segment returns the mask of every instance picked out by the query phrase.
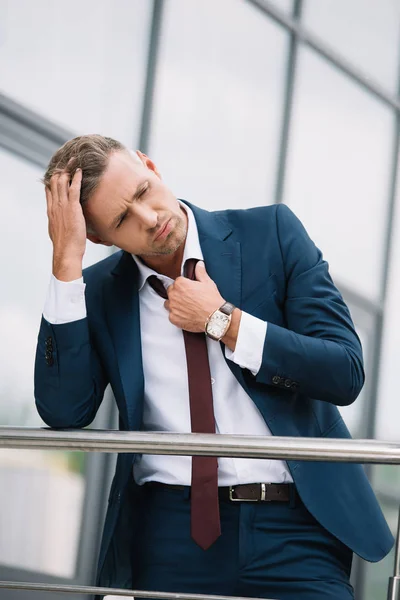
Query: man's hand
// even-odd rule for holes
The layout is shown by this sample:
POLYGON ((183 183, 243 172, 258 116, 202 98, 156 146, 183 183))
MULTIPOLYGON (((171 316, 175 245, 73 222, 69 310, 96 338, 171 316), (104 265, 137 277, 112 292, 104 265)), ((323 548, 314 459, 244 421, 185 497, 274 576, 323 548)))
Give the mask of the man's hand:
MULTIPOLYGON (((223 305, 225 301, 220 294, 216 285, 207 273, 203 262, 198 262, 195 269, 196 281, 181 277, 177 278, 173 284, 167 289, 168 299, 165 303, 165 307, 169 312, 169 319, 171 323, 183 330, 194 332, 204 332, 207 319, 212 313, 223 305)), ((233 351, 235 350, 241 318, 241 310, 236 307, 233 313, 230 327, 222 342, 233 351)))
POLYGON ((70 184, 70 174, 67 169, 61 173, 53 175, 50 181, 50 189, 46 188, 47 210, 49 225, 49 235, 53 244, 53 274, 58 280, 69 281, 82 277, 82 261, 86 246, 86 225, 80 201, 80 193, 82 177, 82 171, 78 168, 70 184))
POLYGON ((219 292, 217 286, 208 275, 203 262, 198 262, 195 270, 196 282, 184 277, 178 277, 172 285, 167 289, 168 299, 165 303, 165 307, 169 312, 169 318, 171 323, 183 330, 194 332, 204 332, 205 324, 210 314, 223 305, 225 301, 219 292))

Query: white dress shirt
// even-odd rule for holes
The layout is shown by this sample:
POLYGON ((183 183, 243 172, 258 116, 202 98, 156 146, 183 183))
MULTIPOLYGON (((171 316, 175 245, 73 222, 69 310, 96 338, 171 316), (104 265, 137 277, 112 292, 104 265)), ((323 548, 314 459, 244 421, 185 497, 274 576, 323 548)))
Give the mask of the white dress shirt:
MULTIPOLYGON (((170 323, 163 301, 147 282, 149 275, 157 275, 167 288, 174 281, 168 277, 158 274, 147 266, 137 257, 133 256, 139 270, 139 297, 143 367, 145 384, 144 397, 143 430, 185 433, 191 433, 188 382, 185 349, 182 331, 170 323)), ((233 375, 225 361, 220 343, 207 338, 207 344, 211 374, 216 433, 269 436, 271 433, 257 407, 233 375)), ((286 463, 280 460, 233 458, 218 458, 218 481, 220 486, 259 482, 272 483, 293 482, 286 463)), ((61 282, 52 276, 44 310, 44 319, 53 324, 66 323, 85 318, 86 310, 84 295, 85 285, 82 278, 73 282, 61 282)), ((142 484, 148 481, 158 481, 171 484, 191 485, 191 456, 140 455, 134 465, 134 476, 137 483, 142 484)), ((267 323, 246 313, 242 313, 235 353, 225 347, 226 358, 256 374, 260 368, 267 327, 267 323)), ((190 258, 203 260, 194 214, 187 206, 182 205, 188 216, 188 230, 182 265, 190 258)))

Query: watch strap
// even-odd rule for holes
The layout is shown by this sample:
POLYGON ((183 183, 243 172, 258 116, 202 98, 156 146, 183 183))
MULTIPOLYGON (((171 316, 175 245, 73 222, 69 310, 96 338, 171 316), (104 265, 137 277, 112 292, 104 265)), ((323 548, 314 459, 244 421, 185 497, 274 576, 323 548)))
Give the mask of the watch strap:
POLYGON ((229 316, 229 314, 230 316, 236 307, 232 304, 228 302, 225 302, 219 309, 221 312, 229 316))

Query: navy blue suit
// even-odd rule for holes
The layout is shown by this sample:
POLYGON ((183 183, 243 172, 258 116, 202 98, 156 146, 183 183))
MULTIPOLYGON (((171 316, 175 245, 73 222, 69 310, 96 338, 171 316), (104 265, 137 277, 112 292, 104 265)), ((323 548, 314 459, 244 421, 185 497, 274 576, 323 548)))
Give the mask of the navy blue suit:
MULTIPOLYGON (((328 273, 328 266, 299 221, 285 205, 209 213, 192 205, 207 270, 223 297, 245 311, 268 322, 268 327, 261 367, 256 377, 229 360, 227 364, 236 378, 253 400, 274 435, 343 438, 351 437, 336 407, 350 404, 357 398, 364 381, 362 350, 348 310, 328 273)), ((121 430, 140 430, 142 421, 143 401, 143 378, 136 265, 128 253, 119 252, 85 270, 87 318, 70 324, 52 325, 43 319, 39 335, 35 373, 35 394, 38 412, 50 427, 84 427, 91 423, 102 400, 105 387, 111 384, 119 410, 121 430), (46 338, 52 338, 52 361, 46 360, 46 338)), ((361 465, 339 463, 305 462, 290 460, 288 465, 300 496, 307 510, 329 533, 366 560, 377 561, 383 558, 392 547, 393 539, 361 465)), ((131 553, 140 518, 138 487, 132 481, 132 455, 120 454, 111 490, 99 561, 99 584, 130 588, 132 584, 131 553)))

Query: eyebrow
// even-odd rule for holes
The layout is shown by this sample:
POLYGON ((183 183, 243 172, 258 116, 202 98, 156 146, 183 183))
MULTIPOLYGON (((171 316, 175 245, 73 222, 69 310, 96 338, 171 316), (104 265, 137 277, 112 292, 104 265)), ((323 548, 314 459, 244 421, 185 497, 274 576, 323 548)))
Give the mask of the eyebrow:
MULTIPOLYGON (((132 194, 131 202, 133 202, 138 199, 143 192, 145 187, 148 183, 148 180, 146 180, 140 183, 139 183, 133 195, 132 194)), ((111 229, 115 228, 123 217, 127 214, 128 211, 129 210, 125 209, 115 217, 111 223, 109 227, 109 229, 111 229)))

